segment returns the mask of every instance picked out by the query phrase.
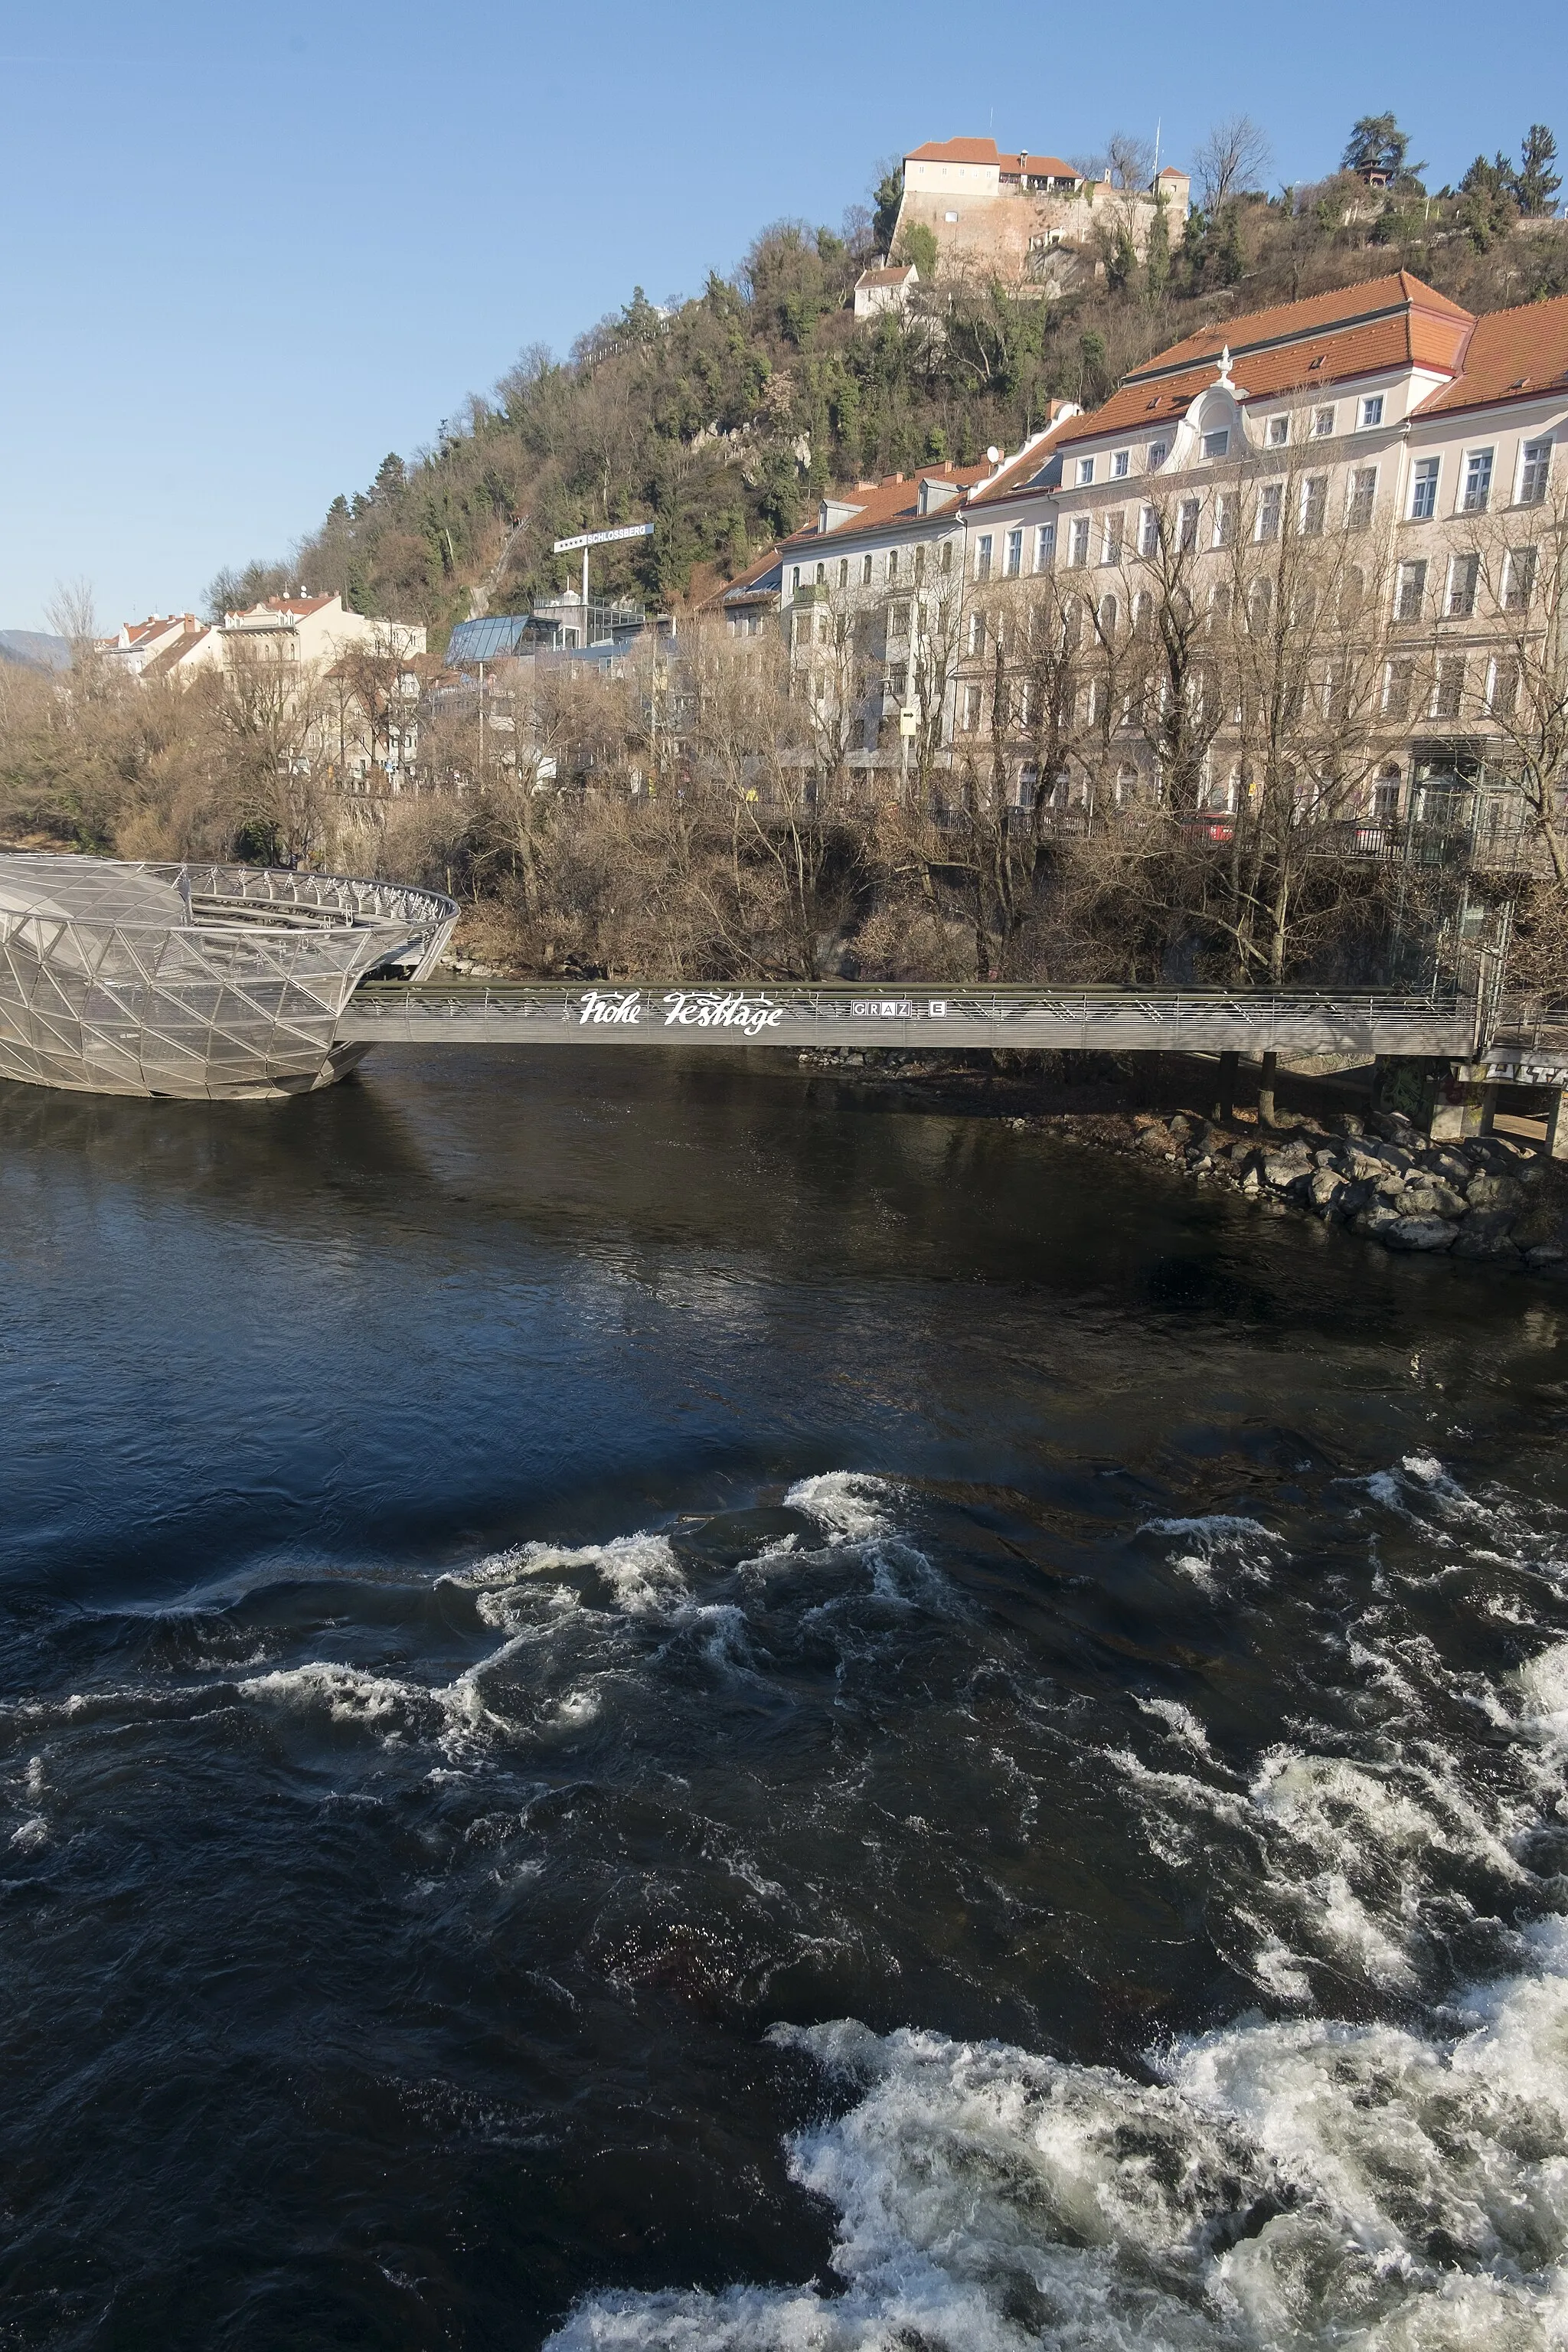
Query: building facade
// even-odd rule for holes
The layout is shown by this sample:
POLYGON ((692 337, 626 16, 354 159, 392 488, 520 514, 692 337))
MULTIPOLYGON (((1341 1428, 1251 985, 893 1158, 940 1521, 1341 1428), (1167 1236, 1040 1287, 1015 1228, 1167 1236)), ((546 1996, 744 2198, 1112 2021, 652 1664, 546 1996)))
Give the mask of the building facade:
POLYGON ((1103 268, 1105 252, 1124 236, 1137 258, 1144 257, 1156 217, 1163 215, 1170 246, 1182 242, 1190 208, 1189 175, 1171 166, 1161 172, 1149 190, 1129 190, 1088 178, 1061 157, 998 151, 994 139, 958 138, 925 143, 904 157, 902 196, 892 243, 893 256, 903 254, 906 231, 916 226, 929 231, 935 243, 940 275, 998 278, 1020 289, 1045 292, 1103 268))
POLYGON ((965 578, 973 599, 994 616, 971 625, 950 741, 960 760, 1005 738, 1015 791, 1025 793, 1038 721, 997 666, 1011 606, 1044 602, 1060 630, 1083 634, 1085 669, 1100 671, 1117 710, 1093 713, 1093 678, 1083 679, 1089 732, 1059 728, 1063 791, 1084 798, 1110 769, 1119 790, 1168 791, 1173 724, 1152 723, 1148 692, 1180 684, 1156 656, 1140 661, 1138 639, 1178 598, 1191 605, 1194 677, 1208 661, 1226 704, 1205 729, 1199 780, 1203 805, 1232 811, 1256 783, 1266 702, 1247 685, 1268 635, 1294 646, 1295 757, 1303 772, 1338 761, 1348 816, 1391 821, 1431 816, 1442 796, 1517 780, 1531 686, 1549 703, 1565 658, 1563 442, 1568 436, 1568 298, 1478 319, 1405 273, 1200 331, 1134 371, 1100 410, 1064 421, 1044 452, 1026 452, 964 499, 965 578), (1354 728, 1331 706, 1354 697, 1354 728))

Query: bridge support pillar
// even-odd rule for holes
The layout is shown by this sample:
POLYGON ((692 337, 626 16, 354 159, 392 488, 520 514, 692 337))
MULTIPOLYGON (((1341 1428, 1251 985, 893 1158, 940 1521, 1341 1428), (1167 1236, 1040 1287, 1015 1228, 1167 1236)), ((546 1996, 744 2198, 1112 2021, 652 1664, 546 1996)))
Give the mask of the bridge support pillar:
POLYGON ((1425 1125, 1433 1141, 1457 1141, 1491 1132, 1498 1089, 1496 1086, 1458 1076, 1445 1076, 1440 1073, 1434 1078, 1430 1110, 1425 1125))
POLYGON ((1546 1153, 1549 1158, 1561 1161, 1568 1161, 1568 1088, 1559 1087, 1552 1096, 1546 1118, 1546 1153))
POLYGON ((1212 1116, 1217 1120, 1227 1122, 1233 1118, 1239 1069, 1240 1051, 1221 1051, 1218 1056, 1218 1069, 1212 1116))

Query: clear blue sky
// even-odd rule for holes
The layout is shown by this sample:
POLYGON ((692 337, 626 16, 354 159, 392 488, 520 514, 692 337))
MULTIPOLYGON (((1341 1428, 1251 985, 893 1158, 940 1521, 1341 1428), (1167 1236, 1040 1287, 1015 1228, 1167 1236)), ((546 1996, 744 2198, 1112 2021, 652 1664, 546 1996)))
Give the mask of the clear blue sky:
POLYGON ((1289 8, 1148 5, 956 8, 922 0, 873 9, 818 0, 633 8, 473 0, 461 6, 321 0, 310 9, 1 3, 0 626, 40 626, 56 582, 89 580, 102 621, 193 605, 220 564, 284 553, 337 492, 364 486, 389 447, 408 455, 534 340, 559 349, 640 284, 658 300, 700 289, 710 266, 731 269, 759 226, 784 214, 833 222, 867 193, 876 160, 927 138, 974 133, 1053 152, 1093 150, 1112 129, 1162 134, 1164 157, 1180 162, 1217 115, 1246 110, 1270 133, 1276 181, 1314 178, 1332 167, 1354 116, 1394 107, 1436 185, 1544 115, 1568 150, 1568 34, 1557 7, 1325 1, 1289 8))

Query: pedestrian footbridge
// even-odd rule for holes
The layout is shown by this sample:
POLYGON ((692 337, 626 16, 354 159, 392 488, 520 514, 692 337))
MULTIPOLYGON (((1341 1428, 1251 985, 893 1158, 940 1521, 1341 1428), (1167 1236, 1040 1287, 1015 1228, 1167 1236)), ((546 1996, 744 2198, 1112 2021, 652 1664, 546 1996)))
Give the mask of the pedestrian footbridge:
POLYGON ((978 1048, 1036 1051, 1178 1051, 1468 1057, 1477 1046, 1475 1003, 1420 996, 1331 992, 1247 992, 843 983, 740 986, 498 983, 429 981, 410 986, 371 981, 358 986, 335 1026, 337 1045, 714 1046, 755 1044, 802 1049, 881 1048, 946 1053, 978 1048))

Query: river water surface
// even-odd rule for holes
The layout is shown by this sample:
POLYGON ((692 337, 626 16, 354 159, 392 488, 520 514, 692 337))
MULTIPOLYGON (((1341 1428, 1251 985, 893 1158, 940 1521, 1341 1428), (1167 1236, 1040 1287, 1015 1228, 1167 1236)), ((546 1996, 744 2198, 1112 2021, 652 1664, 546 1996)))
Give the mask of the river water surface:
POLYGON ((11 2347, 670 2347, 704 2352, 1024 2352, 1024 2347, 1530 2352, 1568 2340, 1568 1385, 1566 1294, 1384 1254, 1005 1127, 873 1103, 752 1055, 387 1054, 334 1092, 279 1108, 126 1103, 0 1091, 0 2345, 11 2347))

